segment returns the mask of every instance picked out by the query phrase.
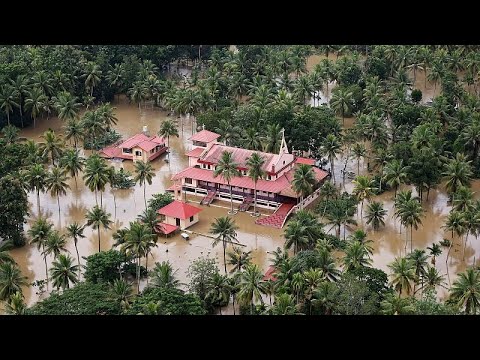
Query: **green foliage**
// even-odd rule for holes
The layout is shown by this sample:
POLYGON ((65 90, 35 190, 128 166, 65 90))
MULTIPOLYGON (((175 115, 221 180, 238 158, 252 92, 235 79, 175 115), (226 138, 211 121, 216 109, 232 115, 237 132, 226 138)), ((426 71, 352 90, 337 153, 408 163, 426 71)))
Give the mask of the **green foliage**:
POLYGON ((371 292, 377 294, 379 297, 379 301, 383 300, 384 296, 388 293, 392 292, 393 290, 388 283, 388 275, 382 270, 375 268, 362 266, 349 271, 350 274, 359 280, 364 281, 371 292))
POLYGON ((169 204, 174 201, 172 193, 168 192, 163 193, 165 194, 157 193, 159 194, 154 194, 151 199, 148 200, 148 208, 154 210, 155 212, 161 208, 169 204))
POLYGON ((114 143, 115 143, 121 139, 121 135, 114 129, 110 129, 105 132, 94 138, 86 138, 84 144, 84 148, 87 150, 98 150, 103 148, 114 143))
POLYGON ((219 272, 215 259, 205 258, 198 258, 192 262, 188 269, 187 276, 190 280, 188 287, 189 291, 194 294, 198 296, 201 300, 205 300, 207 293, 211 290, 210 286, 214 275, 219 272))
POLYGON ((346 315, 373 315, 379 313, 380 303, 378 294, 370 290, 366 281, 359 280, 354 276, 349 273, 344 273, 337 284, 338 288, 337 303, 334 311, 339 314, 346 315))
MULTIPOLYGON (((135 275, 136 271, 136 266, 132 259, 118 251, 113 249, 108 251, 104 251, 85 257, 86 261, 84 277, 87 282, 95 283, 104 282, 112 282, 120 277, 120 274, 124 275, 126 274, 131 275, 135 275)), ((141 275, 146 276, 146 270, 144 266, 141 275)))
POLYGON ((12 242, 14 246, 19 247, 25 245, 26 241, 23 228, 28 214, 28 200, 27 195, 19 178, 12 176, 5 176, 0 179, 0 238, 12 242))
POLYGON ((119 303, 112 294, 109 285, 101 283, 96 284, 88 282, 82 282, 70 289, 66 289, 63 293, 53 292, 48 298, 37 303, 26 311, 26 315, 117 315, 121 314, 121 308, 119 303))
POLYGON ((130 172, 126 171, 125 172, 123 168, 120 168, 120 170, 115 172, 115 177, 114 182, 115 188, 120 189, 129 189, 135 186, 135 182, 132 177, 132 175, 130 172))
POLYGON ((206 311, 202 303, 203 303, 196 295, 190 294, 186 294, 181 290, 173 288, 168 288, 148 287, 138 296, 135 299, 126 313, 127 314, 136 315, 143 312, 146 305, 152 302, 155 303, 159 303, 157 315, 205 315, 206 311))
POLYGON ((413 89, 415 90, 412 90, 411 95, 410 94, 412 100, 414 103, 418 103, 420 102, 422 98, 422 94, 421 90, 417 89, 413 89))

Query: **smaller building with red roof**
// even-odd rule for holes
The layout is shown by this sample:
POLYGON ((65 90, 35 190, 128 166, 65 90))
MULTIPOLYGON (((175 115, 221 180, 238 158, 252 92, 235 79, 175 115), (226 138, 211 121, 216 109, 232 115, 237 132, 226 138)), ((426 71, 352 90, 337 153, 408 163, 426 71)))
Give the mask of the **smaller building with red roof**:
POLYGON ((111 159, 115 158, 120 159, 132 160, 135 162, 140 160, 144 162, 151 161, 167 151, 164 138, 157 136, 148 136, 142 133, 141 134, 137 134, 122 142, 105 148, 100 151, 100 156, 111 159))
POLYGON ((162 208, 157 211, 160 216, 160 221, 162 222, 158 226, 169 225, 164 227, 171 229, 171 226, 175 226, 176 228, 185 229, 191 226, 199 221, 199 212, 203 210, 194 206, 193 206, 181 201, 176 200, 162 208))

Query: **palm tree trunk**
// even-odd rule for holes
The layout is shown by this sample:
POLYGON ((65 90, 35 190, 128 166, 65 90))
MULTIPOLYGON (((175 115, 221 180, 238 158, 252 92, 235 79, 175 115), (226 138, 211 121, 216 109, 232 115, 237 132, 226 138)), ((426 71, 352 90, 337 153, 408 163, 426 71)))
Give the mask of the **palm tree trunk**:
POLYGON ((100 225, 97 230, 99 231, 97 231, 98 233, 98 252, 102 251, 101 250, 100 241, 100 225))
POLYGON ((60 207, 59 196, 57 193, 57 201, 58 205, 59 215, 60 216, 61 211, 60 207))
POLYGON ((234 315, 236 315, 235 306, 235 294, 232 294, 232 298, 233 308, 234 315))
POLYGON ((412 250, 413 246, 413 225, 411 225, 411 240, 410 238, 411 242, 410 240, 411 245, 410 249, 412 253, 413 249, 412 250))
POLYGON ((359 162, 360 158, 357 158, 357 177, 359 174, 359 162))
POLYGON ((76 190, 78 190, 77 176, 76 173, 74 177, 76 190))
POLYGON ((224 267, 225 273, 227 276, 226 260, 226 242, 224 238, 223 241, 223 251, 224 263, 224 267))
POLYGON ((46 253, 44 256, 45 267, 46 275, 47 287, 47 291, 48 289, 49 280, 48 273, 48 268, 46 258, 46 253))
POLYGON ((23 115, 21 103, 22 103, 22 98, 20 98, 20 104, 19 109, 21 117, 21 126, 23 129, 24 125, 23 120, 23 115))
POLYGON ((231 209, 230 211, 232 215, 234 214, 233 207, 233 198, 232 187, 229 182, 228 183, 230 190, 230 195, 231 205, 231 209))
POLYGON ((117 210, 116 199, 115 190, 113 191, 114 207, 114 217, 116 221, 116 208, 117 210))
POLYGON ((257 189, 256 191, 257 185, 257 181, 255 181, 254 184, 254 213, 255 217, 257 213, 256 209, 257 201, 257 189))
MULTIPOLYGON (((145 269, 146 267, 146 273, 148 274, 148 257, 149 253, 147 251, 146 258, 146 264, 145 269)), ((148 282, 149 278, 147 275, 146 281, 147 279, 147 284, 148 286, 148 282)))
POLYGON ((463 253, 463 262, 465 259, 465 252, 466 244, 468 236, 469 231, 467 230, 464 242, 463 253))
POLYGON ((100 191, 100 196, 101 204, 100 202, 102 208, 103 206, 103 191, 100 191))
POLYGON ((7 117, 8 125, 10 125, 9 112, 8 110, 7 112, 7 117))
POLYGON ((140 256, 138 256, 137 261, 137 269, 136 273, 137 283, 137 293, 140 293, 139 283, 140 279, 140 256))
POLYGON ((146 197, 146 184, 144 181, 144 195, 145 209, 147 208, 146 197))
POLYGON ((39 194, 39 190, 37 187, 37 204, 38 212, 38 216, 40 216, 40 199, 39 194))
POLYGON ((98 207, 98 200, 97 193, 97 189, 95 189, 95 196, 96 204, 98 207))

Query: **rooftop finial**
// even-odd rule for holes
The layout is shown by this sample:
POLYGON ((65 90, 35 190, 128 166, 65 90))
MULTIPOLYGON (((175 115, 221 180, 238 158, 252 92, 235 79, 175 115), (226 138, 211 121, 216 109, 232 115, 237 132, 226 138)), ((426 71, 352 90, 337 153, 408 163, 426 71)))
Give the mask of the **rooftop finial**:
POLYGON ((283 153, 289 153, 287 145, 285 138, 285 130, 283 127, 281 131, 280 131, 282 134, 282 138, 280 148, 279 154, 281 155, 283 153))
POLYGON ((202 129, 205 130, 205 124, 203 122, 202 127, 202 129))

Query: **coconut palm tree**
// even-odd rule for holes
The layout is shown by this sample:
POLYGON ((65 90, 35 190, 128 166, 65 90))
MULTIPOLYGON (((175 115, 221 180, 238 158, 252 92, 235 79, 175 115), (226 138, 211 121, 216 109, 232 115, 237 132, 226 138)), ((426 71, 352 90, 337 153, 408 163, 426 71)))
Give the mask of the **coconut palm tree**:
POLYGON ((155 267, 153 269, 150 273, 151 280, 151 284, 154 286, 164 288, 178 288, 180 284, 179 280, 175 276, 178 270, 174 271, 172 266, 169 261, 162 261, 162 263, 155 263, 155 267))
POLYGON ((299 164, 296 168, 294 172, 294 176, 291 184, 294 191, 301 196, 301 201, 303 201, 304 197, 312 193, 314 187, 317 182, 316 177, 315 179, 315 174, 311 166, 304 164, 299 164))
POLYGON ((327 281, 333 282, 337 281, 340 275, 340 271, 337 269, 334 257, 333 256, 330 251, 325 248, 318 249, 317 264, 317 268, 321 270, 323 278, 327 281))
POLYGON ((450 211, 445 223, 444 229, 451 232, 452 237, 446 259, 447 264, 450 252, 453 245, 454 237, 454 233, 460 238, 464 235, 466 231, 465 220, 464 216, 461 212, 455 211, 450 211))
POLYGON ((106 184, 109 182, 110 171, 106 161, 97 154, 92 154, 86 161, 83 177, 86 186, 88 186, 91 191, 95 191, 95 197, 97 206, 98 206, 97 197, 97 192, 100 191, 101 193, 101 206, 103 202, 102 197, 102 193, 105 189, 106 184))
POLYGON ((336 112, 341 114, 342 118, 343 125, 344 125, 345 113, 349 111, 352 106, 354 101, 353 97, 353 93, 348 91, 348 90, 340 87, 335 91, 331 91, 333 92, 332 97, 330 103, 331 106, 336 112))
POLYGON ((401 258, 396 258, 392 263, 388 265, 392 273, 391 274, 392 279, 390 284, 394 286, 395 289, 400 296, 404 291, 408 295, 410 295, 412 288, 411 282, 415 282, 416 280, 415 270, 414 263, 409 259, 405 257, 401 258))
POLYGON ((12 125, 6 125, 1 131, 3 137, 7 144, 11 144, 15 143, 18 139, 19 130, 16 126, 12 125))
POLYGON ((43 157, 47 157, 49 153, 52 161, 52 165, 55 165, 55 159, 59 159, 61 157, 64 144, 61 138, 61 136, 57 136, 53 130, 50 129, 46 131, 40 136, 45 140, 39 144, 39 149, 43 157))
POLYGON ((221 240, 223 245, 223 250, 224 266, 225 274, 227 274, 226 264, 226 252, 227 242, 233 243, 236 242, 238 243, 236 230, 238 229, 235 223, 231 218, 227 217, 221 217, 219 218, 215 218, 215 220, 212 224, 209 232, 216 236, 216 238, 212 244, 212 247, 215 247, 221 240))
POLYGON ((230 189, 231 208, 229 214, 232 215, 237 213, 233 209, 233 200, 232 187, 230 184, 232 178, 241 176, 241 172, 238 169, 238 165, 235 161, 233 156, 233 152, 223 151, 220 159, 214 171, 213 176, 214 178, 220 175, 227 183, 230 189))
POLYGON ((49 234, 46 240, 45 244, 45 248, 42 254, 45 257, 49 255, 53 255, 55 260, 62 252, 69 252, 66 248, 66 240, 65 235, 61 234, 56 230, 52 230, 49 234))
POLYGON ((10 79, 10 83, 16 93, 18 102, 18 106, 21 118, 21 125, 22 129, 24 127, 23 118, 23 113, 24 97, 28 94, 28 90, 29 80, 25 75, 16 75, 18 76, 14 79, 16 80, 10 79))
POLYGON ((134 181, 139 183, 141 187, 143 184, 144 190, 144 194, 145 208, 147 208, 146 195, 146 184, 147 182, 150 186, 152 184, 152 180, 155 175, 156 177, 156 175, 152 166, 150 162, 136 161, 135 164, 135 175, 134 181))
POLYGON ((441 286, 445 289, 447 289, 444 284, 445 284, 444 276, 439 274, 438 270, 435 267, 427 266, 424 277, 424 282, 421 288, 419 288, 423 290, 421 291, 435 291, 437 286, 441 286))
POLYGON ((309 241, 306 231, 306 227, 298 220, 293 220, 288 223, 287 228, 284 235, 285 239, 285 248, 288 249, 294 248, 294 255, 299 251, 307 248, 309 241))
POLYGON ((28 286, 27 278, 22 275, 21 271, 16 263, 7 262, 0 264, 0 301, 5 301, 10 304, 11 298, 16 292, 22 293, 21 286, 28 286))
POLYGON ((373 180, 366 176, 357 176, 352 182, 354 185, 353 193, 356 197, 361 203, 361 207, 360 218, 363 219, 363 203, 365 199, 369 200, 374 194, 375 189, 373 180))
POLYGON ((27 169, 23 174, 24 181, 25 187, 28 191, 35 191, 37 195, 37 206, 38 216, 40 216, 40 192, 44 192, 47 184, 47 172, 42 164, 34 164, 27 168, 27 169))
POLYGON ((62 92, 57 95, 54 105, 58 113, 58 117, 62 120, 72 120, 76 118, 78 114, 78 111, 81 105, 81 103, 76 102, 77 98, 68 92, 62 92))
POLYGON ((436 257, 440 255, 442 252, 440 245, 436 243, 434 243, 429 247, 426 248, 430 251, 430 255, 432 256, 432 258, 431 262, 434 266, 436 262, 436 257))
POLYGON ((13 315, 24 315, 27 308, 26 304, 24 302, 24 297, 22 293, 20 292, 16 292, 16 293, 10 296, 10 301, 5 304, 5 310, 6 314, 13 315))
POLYGON ((263 305, 263 300, 262 296, 265 292, 263 279, 263 275, 258 265, 254 264, 248 264, 244 271, 240 273, 239 284, 240 291, 239 291, 237 296, 239 303, 245 306, 250 304, 251 308, 251 313, 254 314, 254 301, 260 301, 263 305))
POLYGON ((179 136, 178 130, 175 125, 173 121, 167 119, 162 122, 158 135, 163 136, 161 137, 166 137, 167 141, 168 153, 168 160, 169 158, 170 149, 169 144, 169 140, 170 136, 174 136, 178 138, 179 136))
MULTIPOLYGON (((397 201, 395 214, 400 220, 402 224, 406 227, 410 226, 411 252, 413 248, 413 228, 418 229, 418 227, 422 222, 421 218, 424 214, 424 210, 421 205, 419 199, 415 197, 416 198, 410 198, 404 201, 397 201)), ((407 240, 405 246, 405 252, 407 245, 407 240)), ((411 194, 410 189, 407 193, 411 194)))
POLYGON ((142 257, 146 256, 149 245, 153 238, 150 230, 147 225, 136 222, 131 222, 129 231, 126 234, 125 242, 121 246, 122 252, 126 253, 127 255, 131 255, 137 258, 137 269, 136 273, 137 283, 137 292, 140 293, 140 261, 142 257))
POLYGON ((53 282, 53 286, 57 288, 57 289, 62 288, 62 290, 69 289, 70 287, 70 283, 75 284, 79 281, 76 272, 79 271, 79 265, 73 265, 73 259, 68 255, 60 254, 57 259, 52 262, 52 267, 50 271, 53 282))
POLYGON ((366 154, 367 154, 367 150, 364 144, 360 143, 355 143, 352 148, 352 152, 354 156, 357 160, 357 177, 359 174, 359 168, 360 158, 365 158, 366 154))
POLYGON ((85 87, 90 90, 90 96, 93 96, 93 93, 94 89, 101 81, 102 72, 99 65, 91 61, 86 64, 86 66, 84 72, 83 77, 85 77, 85 87))
POLYGON ((452 203, 454 210, 462 212, 467 212, 473 210, 474 206, 474 201, 473 203, 475 193, 469 188, 464 186, 459 186, 456 191, 453 195, 453 199, 452 203))
POLYGON ((380 304, 381 306, 381 313, 385 315, 407 315, 415 313, 415 307, 411 303, 411 298, 401 298, 400 295, 391 294, 387 294, 384 300, 382 300, 380 304))
POLYGON ((325 155, 327 155, 330 163, 330 169, 334 184, 335 184, 334 165, 334 161, 335 159, 337 154, 340 153, 341 149, 341 143, 339 139, 333 134, 328 134, 325 138, 322 144, 322 150, 325 155))
POLYGON ((129 308, 131 300, 135 297, 134 296, 131 283, 130 283, 123 279, 115 279, 112 285, 111 289, 114 296, 120 304, 123 311, 127 310, 129 308))
POLYGON ((230 271, 231 274, 237 272, 242 271, 247 265, 251 263, 251 251, 244 252, 240 247, 234 247, 232 252, 228 252, 227 254, 229 258, 228 263, 228 264, 233 266, 230 271))
POLYGON ((83 138, 84 134, 84 129, 83 124, 81 121, 74 119, 68 119, 64 127, 65 139, 68 140, 73 139, 74 143, 74 147, 77 148, 77 145, 79 141, 83 138))
POLYGON ((13 111, 14 107, 20 107, 20 104, 17 102, 18 94, 17 90, 13 87, 7 84, 0 87, 0 108, 4 111, 7 116, 7 122, 10 126, 10 115, 13 111))
POLYGON ((14 245, 12 240, 5 240, 0 243, 0 264, 6 262, 14 262, 14 260, 11 256, 8 251, 14 248, 14 245))
POLYGON ((424 279, 426 275, 427 262, 428 258, 428 257, 425 252, 425 250, 416 249, 408 255, 407 258, 413 262, 413 265, 415 269, 415 273, 417 280, 414 284, 413 293, 415 293, 416 285, 420 280, 421 286, 422 288, 423 286, 424 279))
POLYGON ((457 153, 455 158, 448 161, 445 166, 445 170, 443 174, 446 180, 445 187, 452 198, 452 196, 457 190, 459 186, 464 186, 468 187, 470 185, 470 181, 473 175, 471 168, 471 161, 467 161, 464 154, 457 153))
MULTIPOLYGON (((31 239, 30 243, 35 244, 38 250, 42 249, 43 254, 45 250, 45 245, 50 234, 52 232, 53 224, 49 222, 46 218, 38 217, 36 221, 32 224, 31 228, 27 232, 31 239)), ((46 257, 44 257, 45 265, 45 269, 47 281, 48 286, 48 268, 47 266, 46 257)))
POLYGON ((216 271, 210 279, 209 284, 209 290, 206 295, 206 299, 208 299, 213 304, 218 304, 220 311, 220 315, 222 315, 222 309, 221 311, 222 306, 228 305, 231 293, 231 287, 229 279, 227 275, 222 275, 216 271))
POLYGON ((128 90, 128 94, 131 100, 138 104, 139 110, 140 112, 141 110, 141 103, 144 99, 145 101, 146 95, 145 90, 143 85, 142 82, 138 81, 133 83, 131 88, 128 90))
POLYGON ((263 168, 265 160, 262 156, 255 152, 247 159, 246 163, 248 170, 248 176, 253 180, 254 184, 254 211, 253 215, 258 217, 259 213, 256 212, 257 201, 257 184, 258 180, 264 178, 266 174, 263 168))
POLYGON ((464 272, 459 274, 457 280, 452 285, 450 292, 450 299, 456 302, 459 307, 465 308, 465 314, 477 314, 478 310, 480 307, 480 271, 470 268, 464 272))
POLYGON ((58 207, 59 211, 59 216, 61 211, 60 206, 60 200, 59 202, 60 195, 66 195, 66 190, 71 188, 67 183, 68 179, 66 173, 66 169, 56 166, 52 168, 51 173, 48 173, 46 185, 47 190, 51 192, 51 196, 56 196, 57 198, 58 207))
POLYGON ((345 249, 345 255, 342 260, 345 271, 351 271, 357 268, 362 267, 366 267, 371 266, 372 261, 369 253, 367 249, 365 244, 358 241, 353 241, 348 243, 345 249))
POLYGON ((110 224, 113 222, 110 220, 111 214, 106 212, 103 208, 98 207, 96 204, 92 209, 87 212, 86 217, 87 221, 86 226, 91 226, 92 228, 97 230, 98 236, 98 252, 102 251, 101 250, 100 245, 100 229, 102 226, 105 230, 110 228, 110 224))
POLYGON ((99 106, 96 110, 102 122, 106 128, 108 132, 112 126, 117 124, 118 120, 118 119, 115 115, 114 111, 117 107, 114 107, 108 103, 104 103, 99 106))
POLYGON ((408 167, 403 165, 403 161, 395 159, 386 164, 383 170, 383 180, 390 186, 395 188, 395 197, 396 199, 397 191, 399 186, 406 181, 408 172, 408 167))
POLYGON ((37 87, 34 87, 31 91, 27 93, 27 96, 25 100, 25 109, 30 112, 34 121, 34 127, 36 127, 36 119, 43 111, 45 104, 48 99, 44 93, 37 87))
POLYGON ((332 314, 334 307, 337 302, 337 297, 338 289, 336 285, 330 282, 326 281, 319 285, 319 286, 315 291, 313 296, 312 305, 316 308, 320 308, 322 312, 326 315, 332 314))
POLYGON ((71 177, 74 177, 75 181, 76 188, 78 189, 77 178, 78 173, 84 169, 85 163, 85 158, 81 157, 78 149, 68 149, 64 151, 64 152, 62 157, 60 161, 60 166, 64 168, 68 172, 69 172, 71 177))
POLYGON ((385 226, 385 222, 384 221, 385 217, 387 214, 387 210, 384 209, 383 204, 379 202, 374 201, 367 205, 367 212, 366 217, 367 221, 366 223, 367 225, 372 224, 372 226, 374 230, 378 230, 380 226, 385 226))
POLYGON ((267 124, 265 132, 266 142, 267 145, 265 149, 266 152, 274 153, 278 153, 279 151, 282 138, 282 132, 280 124, 276 123, 274 124, 267 124))
POLYGON ((66 227, 67 235, 68 237, 73 238, 76 251, 78 264, 79 276, 80 277, 81 266, 79 254, 77 244, 78 244, 78 240, 81 239, 85 238, 85 236, 83 233, 85 226, 83 225, 78 224, 77 222, 73 222, 73 223, 69 225, 66 227))

